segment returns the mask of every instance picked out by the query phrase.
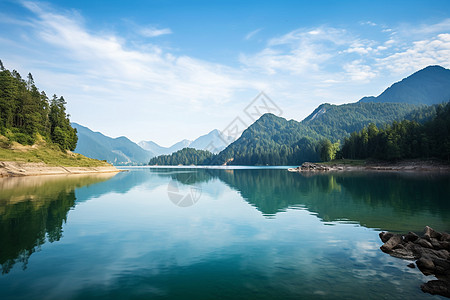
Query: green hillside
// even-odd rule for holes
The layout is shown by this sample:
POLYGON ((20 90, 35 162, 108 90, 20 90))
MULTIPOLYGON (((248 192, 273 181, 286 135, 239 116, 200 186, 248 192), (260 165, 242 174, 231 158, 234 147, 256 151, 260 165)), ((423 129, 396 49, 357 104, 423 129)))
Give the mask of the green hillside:
POLYGON ((49 165, 56 166, 103 166, 108 164, 101 161, 90 159, 81 155, 70 152, 76 148, 78 138, 76 129, 71 127, 69 117, 65 107, 66 103, 64 98, 54 95, 50 100, 44 91, 40 91, 34 84, 33 76, 29 73, 25 81, 16 70, 10 71, 5 68, 0 60, 0 161, 37 162, 43 162, 49 165))
POLYGON ((149 165, 199 165, 206 164, 207 160, 211 158, 213 154, 211 152, 203 150, 199 150, 192 148, 185 148, 168 155, 162 155, 155 157, 150 160, 149 165))

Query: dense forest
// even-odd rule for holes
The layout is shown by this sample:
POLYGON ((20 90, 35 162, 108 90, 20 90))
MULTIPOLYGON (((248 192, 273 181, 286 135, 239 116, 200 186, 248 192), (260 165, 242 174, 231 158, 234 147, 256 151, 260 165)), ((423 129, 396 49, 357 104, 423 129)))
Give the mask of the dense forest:
POLYGON ((339 149, 340 141, 349 136, 351 132, 360 130, 370 122, 380 126, 396 120, 401 120, 410 115, 417 109, 421 110, 422 115, 426 112, 422 107, 404 103, 354 103, 341 105, 322 104, 309 116, 301 122, 286 119, 270 114, 265 114, 247 129, 243 133, 240 138, 216 156, 210 163, 215 164, 248 165, 297 165, 307 161, 314 162, 331 160, 335 157, 336 149, 339 149))
POLYGON ((180 150, 169 155, 162 155, 155 157, 150 160, 149 165, 199 165, 208 164, 207 162, 213 155, 211 152, 203 150, 199 150, 192 148, 184 148, 180 150))
MULTIPOLYGON (((298 165, 306 161, 314 162, 323 161, 329 161, 341 156, 340 142, 352 135, 349 133, 359 131, 369 124, 373 126, 382 128, 393 121, 409 120, 418 124, 428 121, 435 117, 439 106, 418 106, 402 103, 352 103, 354 104, 336 105, 325 104, 318 107, 311 115, 301 122, 286 119, 270 114, 265 114, 242 133, 241 137, 217 155, 212 155, 204 160, 196 159, 188 159, 177 154, 176 159, 172 156, 155 157, 149 164, 153 165, 157 164, 164 165, 192 164, 219 165, 225 164, 232 165, 298 165)), ((196 151, 192 149, 191 155, 196 151)))
POLYGON ((66 103, 63 97, 57 97, 55 94, 50 100, 44 91, 40 91, 35 85, 33 77, 30 72, 25 80, 21 76, 16 70, 10 71, 6 69, 0 60, 0 134, 6 137, 9 142, 15 141, 25 145, 33 145, 40 137, 48 142, 52 142, 60 146, 61 149, 75 150, 77 142, 77 131, 71 127, 68 114, 65 107, 66 103))
POLYGON ((400 122, 395 122, 379 129, 375 124, 371 124, 367 127, 358 132, 354 132, 345 140, 339 155, 345 158, 356 159, 363 159, 372 158, 386 160, 411 159, 414 158, 437 158, 450 161, 450 101, 446 104, 436 105, 427 109, 419 110, 411 114, 412 120, 404 120, 400 122))

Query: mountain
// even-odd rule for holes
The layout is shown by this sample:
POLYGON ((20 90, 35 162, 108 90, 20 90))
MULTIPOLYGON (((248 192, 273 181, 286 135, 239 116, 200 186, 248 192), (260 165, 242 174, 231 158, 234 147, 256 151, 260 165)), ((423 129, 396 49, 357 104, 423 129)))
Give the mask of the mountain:
POLYGON ((185 139, 181 141, 176 143, 167 149, 168 154, 176 152, 184 148, 185 148, 189 147, 192 142, 192 141, 185 139))
POLYGON ((152 153, 156 156, 163 155, 161 154, 166 154, 166 153, 168 149, 169 148, 163 147, 152 141, 142 141, 138 143, 139 146, 145 150, 146 150, 152 153))
POLYGON ((216 156, 212 160, 211 164, 253 165, 279 165, 296 164, 296 162, 306 160, 315 161, 319 158, 316 155, 316 146, 314 142, 322 137, 300 122, 293 120, 289 121, 269 113, 262 116, 245 130, 239 138, 216 156))
POLYGON ((192 148, 199 150, 207 150, 216 153, 220 152, 222 150, 232 142, 232 137, 224 136, 219 130, 215 129, 208 133, 199 137, 193 141, 187 140, 183 140, 169 147, 163 147, 152 141, 142 141, 138 143, 139 146, 148 151, 152 152, 155 156, 171 154, 180 150, 187 147, 192 148))
POLYGON ((244 164, 255 165, 275 164, 294 165, 299 164, 306 160, 317 160, 320 152, 320 140, 325 139, 335 142, 349 136, 351 132, 359 131, 372 122, 378 127, 405 119, 427 120, 431 118, 435 112, 435 108, 430 108, 425 105, 450 101, 450 70, 437 66, 429 66, 394 84, 377 97, 366 97, 355 103, 339 105, 322 104, 301 122, 285 119, 269 114, 264 115, 244 131, 242 136, 213 158, 212 164, 244 164))
POLYGON ((360 102, 371 102, 384 103, 391 102, 417 104, 427 104, 425 105, 437 104, 447 102, 450 100, 450 70, 439 66, 429 66, 421 70, 420 70, 404 79, 399 82, 395 83, 378 96, 376 97, 365 97, 360 100, 360 102))
POLYGON ((304 119, 301 123, 322 137, 334 141, 341 140, 353 132, 361 130, 370 123, 373 123, 379 127, 385 124, 404 119, 409 114, 419 108, 415 105, 406 103, 378 103, 372 102, 368 103, 362 102, 346 104, 341 105, 323 104, 314 110, 309 116, 304 119))
POLYGON ((218 153, 224 149, 232 142, 232 137, 226 136, 219 131, 220 130, 215 129, 207 134, 199 137, 197 139, 190 143, 189 147, 199 150, 208 150, 214 153, 218 153))
POLYGON ((77 146, 74 152, 82 154, 88 157, 107 161, 115 165, 134 165, 147 164, 150 158, 156 155, 152 153, 143 149, 136 144, 125 137, 112 138, 104 135, 99 132, 95 132, 86 127, 80 125, 76 123, 71 123, 72 127, 77 129, 78 141, 77 146))

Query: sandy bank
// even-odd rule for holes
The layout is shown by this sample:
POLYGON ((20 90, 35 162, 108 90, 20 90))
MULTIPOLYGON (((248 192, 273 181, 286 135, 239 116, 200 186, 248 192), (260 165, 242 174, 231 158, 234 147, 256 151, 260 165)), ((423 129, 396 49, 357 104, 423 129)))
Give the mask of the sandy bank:
POLYGON ((44 163, 24 163, 18 162, 0 161, 0 177, 21 176, 27 176, 50 175, 79 174, 102 173, 106 173, 119 172, 122 170, 119 170, 113 166, 89 167, 73 167, 53 166, 49 166, 44 163))
POLYGON ((395 172, 443 172, 447 173, 450 172, 450 165, 434 161, 402 161, 397 163, 377 162, 370 162, 363 165, 330 164, 314 163, 305 162, 300 166, 296 168, 290 168, 289 171, 294 172, 321 172, 334 171, 338 172, 343 171, 372 171, 395 172))

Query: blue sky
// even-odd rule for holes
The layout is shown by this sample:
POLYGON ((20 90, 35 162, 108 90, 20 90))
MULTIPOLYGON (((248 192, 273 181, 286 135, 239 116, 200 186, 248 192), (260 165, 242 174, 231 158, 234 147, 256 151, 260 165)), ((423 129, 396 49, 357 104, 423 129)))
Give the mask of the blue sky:
POLYGON ((377 95, 391 84, 428 65, 435 64, 450 68, 450 1, 169 1, 51 1, 45 2, 0 0, 0 58, 8 69, 16 69, 24 76, 31 71, 38 86, 50 95, 54 93, 65 96, 72 120, 113 137, 124 135, 135 141, 152 140, 166 146, 184 138, 193 139, 216 128, 222 130, 237 117, 242 117, 244 109, 260 91, 264 91, 281 109, 284 118, 301 120, 320 104, 325 102, 337 104, 355 102, 364 96, 377 95))

